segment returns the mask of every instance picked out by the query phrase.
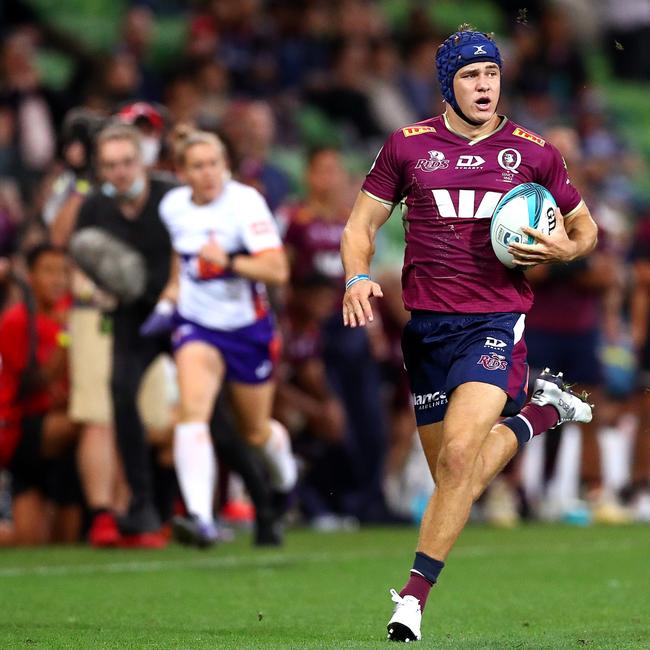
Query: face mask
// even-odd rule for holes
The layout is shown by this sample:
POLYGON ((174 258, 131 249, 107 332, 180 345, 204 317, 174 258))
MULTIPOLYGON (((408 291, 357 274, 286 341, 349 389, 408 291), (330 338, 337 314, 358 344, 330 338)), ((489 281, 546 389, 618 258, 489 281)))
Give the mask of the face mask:
POLYGON ((138 177, 127 191, 120 194, 115 186, 109 182, 104 182, 101 187, 102 193, 110 198, 114 198, 119 201, 130 201, 138 197, 144 191, 145 185, 145 181, 144 177, 138 177))
POLYGON ((141 141, 141 150, 142 160, 145 166, 150 167, 156 164, 160 150, 160 142, 158 138, 144 136, 141 141))

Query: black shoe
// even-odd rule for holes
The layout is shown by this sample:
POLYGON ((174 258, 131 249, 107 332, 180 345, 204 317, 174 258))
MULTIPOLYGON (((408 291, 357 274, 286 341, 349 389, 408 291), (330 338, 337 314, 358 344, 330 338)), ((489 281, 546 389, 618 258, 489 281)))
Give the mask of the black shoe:
POLYGON ((132 504, 127 514, 118 519, 118 525, 121 533, 125 535, 134 535, 142 533, 153 532, 159 531, 162 525, 159 515, 153 505, 149 504, 132 504))
POLYGON ((200 548, 207 548, 217 543, 220 539, 219 530, 214 522, 208 523, 201 522, 197 517, 193 516, 186 517, 180 516, 176 516, 171 519, 172 532, 174 537, 179 543, 200 548))
POLYGON ((255 529, 253 541, 255 546, 279 546, 283 545, 284 539, 283 527, 278 520, 268 519, 257 519, 255 523, 255 529))

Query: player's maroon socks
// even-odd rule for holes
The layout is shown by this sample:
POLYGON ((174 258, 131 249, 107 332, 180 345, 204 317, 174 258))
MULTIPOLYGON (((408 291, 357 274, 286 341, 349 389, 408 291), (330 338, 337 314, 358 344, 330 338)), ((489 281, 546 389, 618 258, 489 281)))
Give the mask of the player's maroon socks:
POLYGON ((557 425, 560 419, 558 411, 553 405, 549 404, 541 405, 529 403, 523 407, 518 415, 504 419, 501 423, 511 429, 514 433, 520 446, 532 439, 533 437, 542 433, 557 425))
POLYGON ((403 588, 400 592, 401 597, 408 595, 413 596, 418 599, 421 610, 423 611, 431 588, 437 581, 438 577, 444 566, 444 562, 432 558, 421 552, 416 552, 413 567, 411 570, 409 579, 403 588))

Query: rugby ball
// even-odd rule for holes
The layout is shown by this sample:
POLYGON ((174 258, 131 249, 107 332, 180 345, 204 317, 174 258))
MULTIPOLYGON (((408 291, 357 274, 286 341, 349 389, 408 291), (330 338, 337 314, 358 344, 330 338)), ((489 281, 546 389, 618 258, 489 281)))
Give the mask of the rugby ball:
POLYGON ((515 268, 513 257, 508 251, 508 246, 514 243, 534 244, 535 240, 520 229, 524 226, 534 228, 547 235, 552 233, 556 226, 555 210, 557 206, 555 199, 546 188, 536 183, 522 183, 515 187, 502 197, 495 209, 491 222, 490 234, 492 247, 498 259, 508 268, 515 268))

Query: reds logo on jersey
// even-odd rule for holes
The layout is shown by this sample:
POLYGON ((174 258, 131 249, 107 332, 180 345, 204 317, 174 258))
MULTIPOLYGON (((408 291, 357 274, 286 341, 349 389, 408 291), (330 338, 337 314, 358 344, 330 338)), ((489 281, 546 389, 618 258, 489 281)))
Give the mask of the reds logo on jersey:
POLYGON ((432 172, 441 169, 446 169, 449 165, 449 160, 445 158, 445 153, 435 150, 428 151, 429 159, 419 159, 415 167, 417 169, 427 172, 432 172))
POLYGON ((505 357, 496 353, 489 354, 485 354, 481 355, 476 365, 481 365, 487 370, 493 371, 496 370, 507 370, 508 363, 505 357))

